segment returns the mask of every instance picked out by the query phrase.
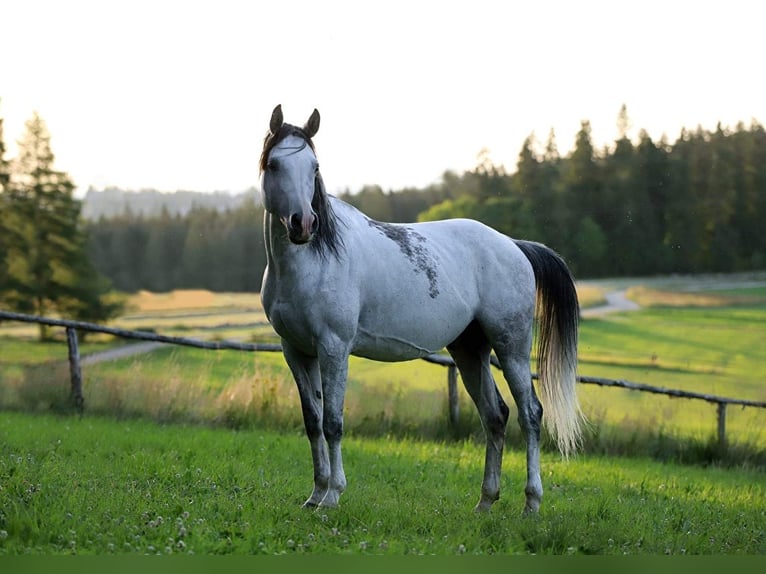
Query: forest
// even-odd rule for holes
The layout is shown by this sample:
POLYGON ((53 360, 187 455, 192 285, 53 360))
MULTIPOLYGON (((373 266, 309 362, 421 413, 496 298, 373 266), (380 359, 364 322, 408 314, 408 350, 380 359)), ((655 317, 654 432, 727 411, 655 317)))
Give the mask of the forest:
MULTIPOLYGON (((612 145, 600 150, 593 146, 589 121, 583 121, 571 152, 560 156, 553 131, 543 143, 531 135, 523 142, 513 171, 492 163, 485 149, 479 154, 476 167, 464 173, 445 172, 439 182, 428 187, 387 190, 372 186, 339 195, 377 221, 410 222, 462 217, 477 219, 508 235, 547 243, 564 256, 578 278, 743 271, 766 268, 766 235, 762 231, 766 213, 766 131, 756 120, 730 128, 683 130, 673 144, 663 138, 656 142, 642 129, 636 142, 626 135, 629 122, 624 106, 618 118, 618 136, 612 145)), ((265 263, 261 208, 254 193, 229 210, 197 204, 184 213, 165 208, 149 216, 126 208, 119 214, 87 221, 88 253, 97 270, 111 280, 116 288, 127 292, 143 289, 162 291, 178 288, 204 288, 216 291, 258 291, 265 263)))
MULTIPOLYGON (((762 231, 766 213, 766 131, 756 120, 731 127, 683 129, 675 141, 653 140, 644 129, 634 140, 627 136, 629 121, 625 106, 619 112, 615 142, 598 150, 593 144, 590 123, 583 121, 568 154, 560 155, 554 132, 541 142, 532 134, 522 144, 514 167, 493 164, 487 150, 480 151, 475 168, 462 173, 446 171, 438 182, 427 187, 385 190, 376 185, 341 193, 339 197, 379 221, 410 222, 459 217, 475 218, 509 236, 543 242, 561 253, 579 279, 678 273, 738 272, 766 268, 766 235, 762 231)), ((207 194, 89 189, 83 201, 74 197, 75 184, 65 172, 54 169, 49 131, 37 114, 28 123, 17 158, 5 159, 0 117, 0 304, 18 311, 59 311, 79 318, 102 319, 120 310, 110 293, 194 288, 235 292, 258 292, 266 262, 263 241, 263 212, 255 189, 236 195, 219 192, 207 194)))

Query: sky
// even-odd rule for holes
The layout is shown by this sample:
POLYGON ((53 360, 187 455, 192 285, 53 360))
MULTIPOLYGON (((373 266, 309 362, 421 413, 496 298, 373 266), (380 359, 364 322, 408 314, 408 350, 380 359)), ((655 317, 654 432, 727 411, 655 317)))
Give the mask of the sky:
POLYGON ((766 8, 756 1, 590 0, 337 1, 333 0, 212 1, 140 0, 0 0, 0 115, 5 121, 4 138, 11 158, 26 122, 36 110, 49 126, 57 169, 70 173, 81 195, 88 187, 239 192, 259 184, 258 157, 273 107, 282 104, 286 122, 302 125, 315 107, 321 112, 321 127, 314 139, 326 187, 333 193, 376 183, 387 190, 436 183, 446 170, 461 172, 475 167, 480 150, 487 149, 493 162, 513 171, 525 138, 533 133, 543 143, 553 128, 561 155, 571 150, 582 120, 590 120, 594 144, 601 148, 616 140, 619 107, 627 105, 634 139, 643 128, 656 140, 665 134, 672 143, 681 129, 766 121, 766 75, 763 66, 766 8))

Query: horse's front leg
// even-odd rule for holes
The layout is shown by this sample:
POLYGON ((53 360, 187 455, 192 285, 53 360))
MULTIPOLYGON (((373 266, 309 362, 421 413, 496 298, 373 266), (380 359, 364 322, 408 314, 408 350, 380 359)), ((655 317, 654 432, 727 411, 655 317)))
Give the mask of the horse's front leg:
POLYGON ((311 447, 314 475, 314 487, 311 495, 304 503, 304 507, 315 507, 319 505, 327 494, 330 483, 331 470, 330 459, 323 429, 323 414, 322 389, 319 362, 316 358, 307 356, 297 350, 284 340, 282 340, 283 353, 296 382, 300 398, 305 428, 311 447))
POLYGON ((348 369, 348 349, 340 343, 329 347, 325 346, 319 349, 319 361, 322 385, 324 410, 323 431, 329 449, 330 472, 329 486, 320 506, 326 507, 337 507, 341 493, 345 490, 347 484, 342 460, 341 443, 343 432, 343 415, 345 391, 348 369))

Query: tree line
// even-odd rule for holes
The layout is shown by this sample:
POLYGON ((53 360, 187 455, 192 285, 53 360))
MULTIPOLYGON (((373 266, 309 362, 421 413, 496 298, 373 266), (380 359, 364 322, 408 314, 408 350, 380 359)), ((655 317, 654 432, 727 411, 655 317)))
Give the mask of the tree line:
POLYGON ((221 191, 207 193, 183 190, 166 193, 155 189, 125 190, 113 186, 97 189, 91 186, 87 189, 83 199, 82 217, 87 220, 96 220, 102 217, 111 218, 119 217, 127 210, 136 215, 147 217, 156 217, 161 215, 163 210, 172 215, 178 214, 186 215, 195 207, 208 207, 221 212, 228 211, 241 206, 251 199, 257 199, 257 189, 251 188, 244 192, 235 194, 221 191))
POLYGON ((141 289, 158 292, 180 289, 200 288, 214 291, 259 292, 266 261, 263 240, 263 209, 250 197, 237 208, 222 212, 215 208, 195 205, 187 215, 172 214, 165 207, 158 216, 146 217, 128 210, 116 217, 102 217, 87 224, 89 257, 97 269, 111 280, 116 288, 122 291, 133 292, 141 289))
MULTIPOLYGON (((493 163, 487 151, 480 153, 475 168, 464 173, 444 172, 439 182, 426 187, 385 191, 376 185, 339 195, 377 221, 408 222, 461 217, 475 218, 511 236, 544 242, 561 253, 579 278, 652 274, 744 271, 766 267, 766 235, 760 230, 766 217, 766 131, 757 121, 728 128, 684 130, 672 144, 664 137, 656 142, 643 130, 635 141, 627 136, 629 120, 624 106, 618 117, 618 133, 613 144, 599 150, 593 145, 589 121, 582 122, 571 152, 560 156, 553 131, 543 143, 532 134, 523 142, 514 170, 493 163)), ((258 291, 266 263, 263 242, 263 210, 252 192, 228 208, 199 204, 179 212, 164 207, 148 215, 127 205, 117 214, 84 221, 81 202, 72 197, 73 184, 65 173, 53 170, 50 137, 41 119, 35 115, 19 145, 19 157, 7 162, 0 147, 0 304, 8 308, 41 312, 50 308, 74 317, 95 320, 114 312, 116 302, 107 295, 112 287, 123 292, 202 288, 218 291, 258 291)), ((91 200, 102 192, 89 190, 91 200)))
POLYGON ((377 216, 425 221, 456 217, 475 218, 512 237, 536 240, 548 244, 563 255, 579 278, 677 273, 732 272, 766 268, 766 235, 762 228, 766 217, 766 131, 756 120, 727 130, 719 124, 714 131, 684 129, 672 145, 665 137, 656 142, 642 129, 636 142, 627 137, 629 119, 624 105, 618 116, 618 136, 612 145, 599 151, 592 143, 590 122, 583 120, 572 151, 562 158, 552 130, 543 145, 531 134, 523 144, 513 173, 493 163, 486 152, 481 153, 476 168, 460 176, 447 172, 440 182, 418 194, 411 190, 386 194, 377 187, 345 198, 373 217, 377 216), (432 202, 424 210, 415 197, 432 202))
MULTIPOLYGON (((636 142, 627 137, 629 121, 625 107, 618 114, 618 136, 610 147, 598 150, 592 143, 590 123, 583 121, 570 154, 560 156, 553 131, 542 144, 532 134, 524 141, 513 173, 492 162, 486 150, 479 154, 476 167, 464 173, 445 172, 439 182, 427 187, 385 191, 377 185, 339 196, 376 220, 398 222, 424 221, 463 216, 479 220, 508 235, 547 243, 562 254, 579 278, 591 277, 741 271, 766 268, 766 234, 762 233, 762 222, 766 220, 766 133, 760 123, 738 124, 734 129, 684 130, 672 145, 664 137, 656 142, 642 129, 636 142)), ((189 288, 237 291, 258 291, 265 262, 262 234, 262 209, 252 197, 242 205, 224 212, 208 207, 197 207, 186 215, 165 213, 149 218, 126 211, 118 217, 102 218, 88 224, 89 254, 97 269, 123 290, 189 288)))

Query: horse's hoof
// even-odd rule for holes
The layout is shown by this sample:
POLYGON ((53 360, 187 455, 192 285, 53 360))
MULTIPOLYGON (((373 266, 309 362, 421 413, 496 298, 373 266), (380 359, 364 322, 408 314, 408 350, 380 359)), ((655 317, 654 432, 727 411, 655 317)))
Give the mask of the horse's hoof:
POLYGON ((339 504, 340 493, 334 490, 329 490, 322 500, 319 504, 320 507, 332 509, 333 508, 337 508, 339 504))
POLYGON ((314 510, 319 507, 324 496, 319 497, 313 494, 303 503, 302 507, 314 510))
POLYGON ((492 506, 492 502, 481 500, 474 508, 474 512, 477 513, 485 514, 490 512, 492 506))
POLYGON ((523 516, 536 516, 539 514, 539 510, 540 502, 527 502, 522 513, 523 516))

